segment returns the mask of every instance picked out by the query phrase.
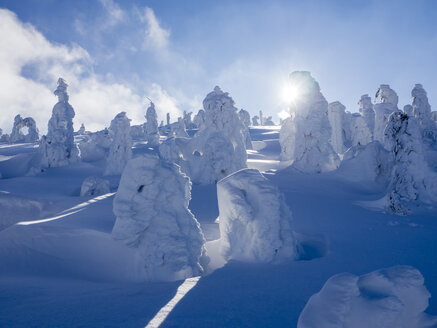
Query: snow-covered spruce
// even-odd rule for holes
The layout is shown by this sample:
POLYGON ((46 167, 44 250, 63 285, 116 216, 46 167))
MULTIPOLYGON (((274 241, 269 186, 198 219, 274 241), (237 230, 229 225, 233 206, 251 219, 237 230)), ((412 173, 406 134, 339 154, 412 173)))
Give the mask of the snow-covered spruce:
POLYGON ((401 112, 395 112, 389 118, 387 126, 385 130, 386 144, 389 146, 394 158, 394 167, 391 176, 391 181, 388 194, 386 196, 387 203, 386 208, 390 212, 401 215, 407 215, 411 210, 412 205, 422 202, 427 203, 437 198, 436 175, 428 167, 424 157, 422 139, 419 126, 415 118, 401 112))
POLYGON ((387 328, 426 328, 437 327, 437 317, 433 317, 423 312, 428 306, 430 294, 424 285, 424 278, 418 270, 409 266, 395 266, 389 268, 378 270, 365 275, 359 276, 348 273, 337 274, 329 278, 321 290, 310 298, 300 315, 297 327, 302 328, 338 327, 353 328, 382 327, 387 328))
POLYGON ((183 118, 185 125, 186 129, 194 129, 195 127, 195 126, 192 120, 192 112, 183 111, 183 118))
POLYGON ((203 267, 208 261, 204 247, 205 241, 198 222, 188 208, 190 197, 191 184, 188 177, 182 173, 177 165, 166 162, 153 155, 145 155, 133 159, 129 161, 122 175, 117 193, 115 197, 113 210, 117 218, 112 233, 115 238, 121 240, 129 246, 137 249, 145 279, 149 280, 172 281, 200 275, 203 271, 203 267))
POLYGON ((183 172, 187 174, 194 183, 199 184, 209 184, 214 183, 226 176, 246 166, 247 157, 243 132, 244 127, 239 118, 233 100, 228 94, 223 92, 219 87, 215 87, 214 91, 208 94, 203 103, 205 114, 205 128, 197 132, 195 136, 191 139, 181 138, 170 138, 160 145, 160 156, 168 161, 172 161, 181 166, 183 172))
POLYGON ((394 112, 399 110, 397 106, 398 104, 398 97, 395 91, 391 89, 389 85, 382 84, 379 88, 376 93, 375 98, 381 102, 374 104, 375 119, 374 136, 374 140, 378 140, 380 142, 385 146, 387 146, 385 143, 384 131, 386 127, 388 120, 389 116, 394 112))
POLYGON ((79 130, 78 129, 77 135, 85 135, 87 131, 86 132, 85 125, 82 123, 79 130))
POLYGON ((238 113, 240 119, 243 125, 243 133, 245 141, 246 149, 252 149, 252 143, 249 131, 250 121, 250 114, 246 111, 244 109, 240 109, 240 110, 238 113))
POLYGON ((172 129, 171 134, 175 136, 175 137, 184 138, 189 137, 188 133, 187 133, 184 119, 182 117, 178 117, 178 122, 172 125, 172 129))
POLYGON ((431 107, 428 101, 427 93, 426 92, 421 84, 416 84, 412 91, 411 90, 413 115, 417 120, 420 126, 422 133, 423 138, 428 141, 433 142, 437 142, 437 126, 435 121, 431 117, 431 107))
POLYGON ((371 97, 367 94, 363 95, 362 95, 358 103, 359 105, 359 111, 363 118, 372 135, 372 141, 373 139, 373 135, 375 127, 375 113, 371 99, 371 97))
POLYGON ((155 106, 153 102, 150 102, 150 105, 147 109, 145 117, 146 118, 146 122, 144 126, 144 129, 146 136, 147 141, 149 146, 156 147, 154 146, 159 146, 159 139, 160 137, 158 129, 157 112, 156 114, 155 106))
POLYGON ((132 139, 137 139, 135 140, 144 139, 145 135, 145 124, 141 124, 139 125, 132 125, 130 128, 130 135, 132 139))
POLYGON ((336 152, 340 154, 344 152, 345 148, 344 144, 345 140, 344 141, 346 134, 344 129, 345 123, 345 106, 338 101, 336 101, 328 104, 328 116, 329 122, 331 126, 331 141, 333 148, 336 152))
POLYGON ((58 98, 58 103, 54 106, 51 117, 48 123, 48 131, 47 135, 42 137, 39 144, 40 162, 40 167, 55 167, 64 166, 76 161, 79 159, 79 152, 74 142, 73 119, 75 115, 73 107, 68 103, 69 97, 67 91, 68 86, 63 78, 58 78, 58 86, 54 93, 58 98))
POLYGON ((81 197, 86 196, 95 196, 109 193, 110 191, 110 185, 109 181, 98 177, 92 176, 90 176, 85 179, 82 184, 80 194, 81 197))
POLYGON ((35 120, 31 117, 23 118, 18 114, 14 119, 14 123, 9 142, 12 143, 21 143, 19 142, 32 143, 39 141, 39 133, 36 124, 35 120), (27 128, 28 130, 27 134, 24 134, 22 131, 23 128, 27 128))
POLYGON ((232 259, 247 262, 277 262, 287 259, 293 259, 296 255, 296 245, 293 233, 290 226, 292 217, 291 212, 285 203, 278 189, 256 169, 242 169, 217 182, 217 194, 219 207, 220 247, 222 255, 228 260, 232 259))
POLYGON ((110 147, 112 143, 112 137, 110 134, 109 130, 106 128, 103 130, 92 133, 88 133, 83 140, 80 141, 78 145, 80 152, 82 161, 90 162, 100 160, 105 158, 108 156, 110 147))
POLYGON ((363 116, 358 113, 353 113, 351 117, 350 129, 351 131, 351 146, 364 145, 369 144, 372 140, 372 134, 363 116))
POLYGON ((132 140, 130 134, 130 119, 127 117, 125 112, 121 112, 115 116, 111 123, 109 130, 112 137, 112 142, 110 148, 105 171, 105 175, 112 175, 121 174, 126 164, 132 156, 132 140))
POLYGON ((286 119, 283 123, 280 131, 281 159, 285 161, 292 161, 292 166, 297 169, 303 172, 323 172, 333 170, 338 167, 340 160, 337 154, 332 147, 330 142, 331 134, 331 127, 328 118, 328 103, 320 91, 319 85, 309 72, 301 71, 296 71, 290 74, 290 82, 299 90, 300 94, 296 101, 290 104, 290 112, 293 117, 286 119))
POLYGON ((254 116, 252 119, 252 125, 254 126, 258 126, 260 125, 258 121, 259 119, 259 117, 258 116, 254 116))
POLYGON ((205 119, 206 121, 205 115, 205 111, 202 109, 200 109, 193 119, 193 123, 195 124, 199 131, 205 128, 205 119))

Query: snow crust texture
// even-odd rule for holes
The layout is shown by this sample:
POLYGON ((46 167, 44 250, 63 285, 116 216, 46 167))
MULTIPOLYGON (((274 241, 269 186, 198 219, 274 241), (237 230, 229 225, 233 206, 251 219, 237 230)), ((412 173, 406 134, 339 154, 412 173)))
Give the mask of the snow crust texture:
POLYGON ((298 320, 298 328, 367 328, 371 327, 398 328, 426 328, 437 327, 437 317, 432 317, 424 313, 431 295, 424 285, 424 278, 418 270, 409 266, 395 266, 389 268, 378 270, 365 275, 359 276, 348 273, 337 274, 329 279, 319 293, 315 294, 309 299, 298 320))
POLYGON ((299 90, 299 96, 294 102, 290 104, 290 112, 292 116, 284 121, 280 131, 281 159, 285 161, 292 161, 292 166, 302 172, 311 173, 317 173, 334 170, 338 167, 340 160, 330 142, 332 130, 328 118, 328 103, 320 91, 319 85, 309 72, 301 71, 296 71, 290 74, 290 82, 295 88, 299 90))
POLYGON ((112 137, 112 142, 110 146, 106 169, 105 170, 105 175, 112 175, 121 174, 126 164, 132 156, 132 140, 130 134, 130 119, 127 117, 125 112, 120 112, 112 121, 109 130, 112 137))
POLYGON ((42 137, 40 142, 39 149, 41 157, 41 167, 55 167, 64 166, 76 161, 79 159, 79 151, 74 141, 73 119, 75 115, 74 109, 68 102, 69 97, 67 91, 68 86, 62 78, 59 78, 58 82, 58 86, 54 93, 58 98, 58 103, 54 106, 51 117, 48 124, 48 131, 47 135, 42 137))
POLYGON ((146 280, 172 281, 200 275, 203 271, 203 267, 208 261, 204 247, 205 241, 198 222, 188 208, 190 198, 191 184, 189 178, 181 172, 179 167, 175 164, 166 162, 153 155, 145 155, 133 159, 129 161, 123 173, 117 193, 115 197, 113 210, 117 218, 112 233, 115 238, 121 240, 129 246, 137 249, 141 265, 141 269, 146 280))
POLYGON ((219 208, 220 246, 222 255, 228 260, 232 259, 245 262, 278 262, 287 259, 293 259, 296 255, 296 243, 290 226, 292 217, 291 212, 285 203, 278 189, 256 169, 243 169, 217 182, 217 192, 219 208))

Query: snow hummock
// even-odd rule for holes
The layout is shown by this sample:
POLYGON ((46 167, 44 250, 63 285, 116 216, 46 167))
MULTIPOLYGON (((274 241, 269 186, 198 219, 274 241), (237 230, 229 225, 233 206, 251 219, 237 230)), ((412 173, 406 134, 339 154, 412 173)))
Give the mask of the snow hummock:
POLYGON ((401 112, 395 112, 390 117, 385 132, 386 139, 394 158, 394 167, 391 176, 391 181, 388 194, 386 195, 387 203, 386 208, 393 213, 401 215, 407 215, 411 210, 411 206, 415 203, 423 202, 427 203, 431 200, 437 198, 437 178, 435 173, 430 171, 425 160, 422 142, 422 137, 419 125, 415 118, 401 112))
POLYGON ((328 103, 320 91, 319 85, 309 72, 301 71, 296 71, 290 74, 290 80, 292 85, 298 88, 300 95, 290 105, 290 112, 293 116, 288 118, 283 122, 280 133, 281 157, 282 161, 291 161, 294 168, 306 173, 331 171, 337 168, 340 161, 338 156, 330 142, 332 130, 328 118, 328 103))
POLYGON ((121 174, 126 164, 132 156, 132 140, 130 134, 130 119, 127 117, 125 112, 121 112, 115 116, 111 123, 109 130, 112 137, 112 142, 109 150, 109 154, 107 160, 107 165, 105 171, 105 175, 112 175, 121 174))
POLYGON ((208 261, 204 247, 205 240, 198 222, 188 208, 190 199, 191 183, 188 177, 182 173, 177 165, 166 162, 153 155, 146 155, 137 157, 129 161, 121 177, 120 184, 114 200, 114 213, 117 217, 112 233, 115 238, 121 240, 129 246, 137 249, 145 280, 153 280, 168 281, 184 279, 202 274, 204 266, 208 261))
POLYGON ((290 226, 292 217, 291 212, 285 203, 278 189, 256 169, 243 169, 228 176, 217 183, 217 194, 219 207, 220 247, 223 258, 247 262, 277 262, 287 259, 293 259, 296 255, 296 243, 290 226))
POLYGON ((80 194, 81 197, 86 196, 94 196, 106 194, 110 192, 110 185, 109 181, 95 176, 90 176, 85 179, 82 184, 80 194))
POLYGON ((29 143, 33 143, 39 141, 39 133, 36 124, 35 120, 31 117, 23 118, 19 114, 14 117, 14 123, 9 142, 12 143, 23 143, 21 142, 29 143), (22 131, 23 128, 27 128, 28 130, 27 134, 24 134, 22 131))
POLYGON ((68 86, 63 78, 58 78, 58 86, 54 93, 58 98, 58 103, 54 106, 51 117, 48 123, 48 131, 47 135, 42 137, 39 144, 40 160, 40 165, 42 168, 47 167, 55 167, 64 166, 77 161, 79 158, 79 151, 74 141, 73 119, 75 115, 73 107, 68 103, 69 97, 67 91, 68 86))
POLYGON ((396 328, 426 328, 437 327, 437 317, 433 317, 423 312, 427 307, 430 294, 424 285, 424 278, 418 270, 410 266, 396 266, 379 270, 361 276, 357 276, 349 273, 340 273, 329 278, 320 291, 312 296, 301 313, 298 322, 297 328, 334 328, 338 327, 351 328, 366 328, 373 327, 396 328))
POLYGON ((150 105, 147 109, 145 117, 146 118, 146 122, 144 126, 144 129, 146 136, 147 141, 149 146, 156 147, 154 146, 159 146, 159 139, 160 137, 158 129, 157 112, 156 114, 155 106, 153 102, 150 102, 150 105))

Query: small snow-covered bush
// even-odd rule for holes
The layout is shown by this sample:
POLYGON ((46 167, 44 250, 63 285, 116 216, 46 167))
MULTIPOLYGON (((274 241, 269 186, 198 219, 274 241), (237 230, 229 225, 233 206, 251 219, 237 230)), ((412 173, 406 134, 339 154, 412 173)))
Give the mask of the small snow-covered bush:
POLYGON ((310 298, 300 315, 297 328, 334 328, 338 327, 351 328, 366 328, 373 327, 396 328, 426 328, 437 327, 437 317, 432 317, 423 312, 427 307, 430 294, 424 285, 424 278, 418 270, 409 266, 396 266, 375 271, 365 275, 359 276, 348 273, 342 273, 329 278, 321 290, 310 298))
POLYGON ((108 180, 102 179, 98 177, 92 176, 90 176, 85 179, 82 184, 80 194, 81 197, 86 196, 95 196, 109 193, 110 191, 110 184, 108 180))
POLYGON ((24 142, 29 143, 37 142, 39 139, 39 133, 36 124, 35 120, 31 117, 23 118, 18 114, 14 119, 14 123, 12 131, 9 142, 14 143, 24 142), (28 129, 28 133, 25 135, 22 131, 23 127, 28 129))
POLYGON ((131 247, 137 248, 146 280, 161 280, 166 281, 177 280, 200 275, 203 271, 203 266, 208 259, 205 253, 204 245, 205 241, 198 222, 188 208, 190 199, 191 183, 188 177, 182 173, 177 165, 166 162, 153 155, 148 155, 135 158, 129 161, 121 177, 119 188, 115 197, 113 210, 117 218, 112 232, 114 237, 121 240, 131 247))
POLYGON ((217 192, 219 208, 220 244, 221 252, 225 259, 232 259, 247 262, 278 262, 285 259, 293 259, 296 255, 295 249, 296 243, 290 226, 292 217, 291 212, 285 203, 278 189, 256 169, 243 169, 219 181, 217 185, 217 192))

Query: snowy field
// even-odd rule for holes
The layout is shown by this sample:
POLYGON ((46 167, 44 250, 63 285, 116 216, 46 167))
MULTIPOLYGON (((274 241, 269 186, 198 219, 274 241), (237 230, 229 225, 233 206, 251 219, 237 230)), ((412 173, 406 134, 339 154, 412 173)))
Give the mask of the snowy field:
MULTIPOLYGON (((142 282, 136 271, 134 250, 110 236, 116 219, 113 213, 113 202, 120 175, 106 177, 110 182, 110 192, 99 196, 79 197, 83 180, 90 176, 103 177, 105 161, 79 162, 63 167, 52 168, 33 176, 26 176, 38 144, 0 144, 0 228, 0 327, 7 327, 171 327, 295 327, 300 314, 311 296, 319 292, 327 280, 335 274, 347 272, 357 276, 396 265, 413 266, 423 274, 425 285, 431 295, 426 313, 437 315, 437 209, 423 206, 414 210, 413 215, 397 216, 373 209, 372 204, 386 195, 385 185, 380 185, 367 176, 366 163, 340 166, 338 170, 320 174, 303 174, 291 168, 284 169, 280 163, 279 127, 254 127, 249 130, 254 150, 248 150, 248 167, 259 169, 284 195, 293 215, 292 227, 299 250, 298 259, 276 264, 249 264, 231 260, 223 266, 216 254, 214 241, 220 237, 216 185, 193 185, 189 207, 199 222, 207 241, 206 247, 211 259, 204 276, 173 282, 142 282)), ((143 142, 135 142, 132 156, 155 152, 143 142)))

